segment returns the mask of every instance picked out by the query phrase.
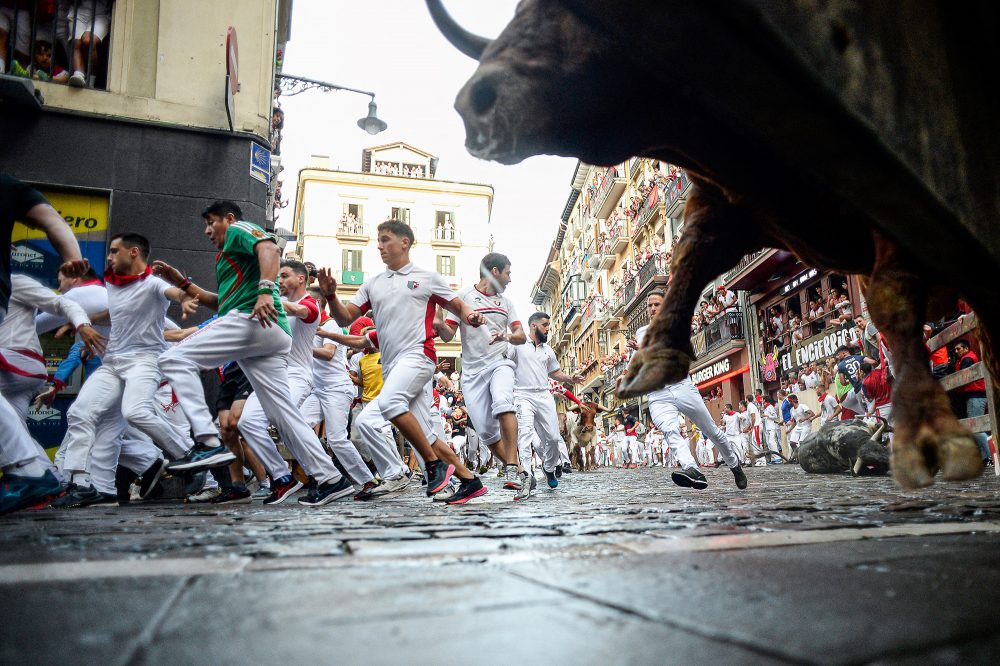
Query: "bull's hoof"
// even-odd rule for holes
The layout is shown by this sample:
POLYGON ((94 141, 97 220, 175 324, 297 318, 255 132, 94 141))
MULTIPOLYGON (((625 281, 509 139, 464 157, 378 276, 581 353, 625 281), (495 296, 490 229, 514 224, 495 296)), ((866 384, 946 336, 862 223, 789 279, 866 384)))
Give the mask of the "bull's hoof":
POLYGON ((666 348, 661 345, 656 345, 640 349, 632 359, 619 381, 616 392, 619 397, 625 399, 646 394, 669 384, 678 382, 686 376, 691 363, 694 359, 691 355, 681 350, 666 348))
POLYGON ((950 481, 958 481, 978 477, 983 469, 983 459, 973 436, 969 433, 962 432, 949 435, 942 438, 939 444, 939 452, 943 479, 950 481))
POLYGON ((933 478, 936 471, 934 464, 928 460, 921 448, 915 442, 903 443, 898 436, 893 443, 891 458, 891 467, 894 479, 903 489, 915 489, 931 486, 934 482, 933 478))

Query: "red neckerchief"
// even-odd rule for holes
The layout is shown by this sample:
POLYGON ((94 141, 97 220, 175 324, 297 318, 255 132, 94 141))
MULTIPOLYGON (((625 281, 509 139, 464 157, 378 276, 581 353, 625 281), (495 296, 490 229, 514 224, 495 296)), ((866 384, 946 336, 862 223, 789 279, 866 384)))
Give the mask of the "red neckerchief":
POLYGON ((94 278, 94 279, 83 282, 79 285, 80 287, 85 286, 94 286, 92 285, 102 286, 103 282, 98 278, 94 278))
POLYGON ((137 281, 143 280, 152 274, 151 267, 147 265, 143 273, 136 275, 119 275, 114 273, 110 268, 106 270, 104 277, 106 283, 120 287, 129 285, 137 281))
POLYGON ((824 393, 820 398, 820 402, 822 403, 828 395, 825 391, 824 393))
POLYGON ((727 412, 727 415, 733 416, 732 415, 736 414, 736 412, 731 410, 727 412))

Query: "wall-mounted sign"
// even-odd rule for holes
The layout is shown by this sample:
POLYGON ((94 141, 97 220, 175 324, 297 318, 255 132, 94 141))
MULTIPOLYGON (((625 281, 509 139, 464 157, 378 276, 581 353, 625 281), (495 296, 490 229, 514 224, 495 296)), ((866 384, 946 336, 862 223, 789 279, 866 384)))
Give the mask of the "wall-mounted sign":
POLYGON ((693 382, 697 385, 729 372, 732 366, 730 356, 694 372, 690 376, 693 382))
POLYGON ((817 269, 813 268, 801 274, 785 285, 782 288, 781 292, 783 295, 804 284, 809 280, 815 277, 818 273, 817 269))
POLYGON ((849 321, 835 328, 826 330, 801 342, 795 344, 788 350, 779 353, 778 360, 782 374, 788 373, 812 362, 825 361, 826 358, 833 356, 839 346, 851 344, 858 344, 857 330, 854 326, 853 322, 849 321))
POLYGON ((271 154, 269 150, 255 143, 250 143, 250 176, 266 184, 270 182, 271 169, 270 165, 271 159, 271 154))

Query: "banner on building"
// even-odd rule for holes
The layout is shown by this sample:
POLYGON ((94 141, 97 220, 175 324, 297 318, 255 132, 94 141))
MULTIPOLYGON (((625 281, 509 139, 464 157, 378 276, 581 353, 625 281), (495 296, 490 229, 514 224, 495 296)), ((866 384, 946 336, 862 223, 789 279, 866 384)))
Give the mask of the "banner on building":
MULTIPOLYGON (((797 371, 804 366, 814 362, 824 362, 828 358, 834 355, 838 347, 842 345, 858 344, 859 340, 857 330, 851 320, 834 328, 828 329, 818 334, 792 345, 788 350, 784 350, 778 353, 777 360, 781 374, 797 371)), ((765 369, 766 380, 767 357, 762 365, 765 369)))

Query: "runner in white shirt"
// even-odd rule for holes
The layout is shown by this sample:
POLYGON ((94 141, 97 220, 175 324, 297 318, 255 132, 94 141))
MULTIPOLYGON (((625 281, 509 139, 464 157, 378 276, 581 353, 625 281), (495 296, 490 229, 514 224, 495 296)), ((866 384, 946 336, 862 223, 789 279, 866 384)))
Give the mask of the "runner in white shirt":
POLYGON ((743 433, 746 424, 739 413, 734 410, 732 405, 727 403, 723 412, 722 417, 725 432, 737 456, 742 462, 746 462, 746 451, 747 443, 743 433))
POLYGON ((526 476, 525 470, 518 470, 517 437, 518 428, 513 399, 514 379, 514 363, 509 359, 508 345, 523 345, 527 339, 512 302, 503 294, 510 281, 510 260, 503 254, 489 253, 480 261, 480 282, 459 292, 459 297, 486 322, 484 326, 474 327, 462 322, 452 314, 445 319, 448 331, 442 331, 441 339, 449 342, 460 327, 463 360, 461 384, 470 418, 480 439, 505 466, 506 488, 515 490, 519 488, 518 473, 526 476))
POLYGON ((816 416, 807 406, 800 404, 795 394, 790 394, 786 397, 792 405, 791 418, 794 424, 789 435, 789 443, 794 451, 811 431, 812 421, 816 416))
MULTIPOLYGON (((80 306, 92 320, 99 315, 107 317, 108 305, 108 297, 107 290, 92 267, 81 277, 70 277, 60 270, 57 276, 60 294, 64 297, 80 306)), ((40 312, 35 319, 35 328, 39 335, 53 331, 68 323, 66 317, 58 313, 40 312)), ((111 328, 109 324, 97 322, 93 324, 94 329, 105 338, 110 338, 111 328)))
MULTIPOLYGON (((193 444, 187 435, 168 421, 154 399, 162 379, 158 364, 159 355, 168 347, 163 335, 166 312, 171 301, 180 302, 185 316, 196 309, 198 301, 153 275, 148 265, 149 243, 142 235, 127 233, 114 236, 109 243, 108 268, 105 274, 111 321, 111 333, 102 364, 85 383, 73 405, 67 413, 67 430, 64 440, 64 471, 71 476, 68 493, 92 494, 98 492, 91 486, 88 463, 98 430, 106 415, 120 411, 127 423, 148 437, 173 459, 183 458, 193 444)), ((205 461, 201 469, 228 464, 235 457, 226 450, 205 461)))
POLYGON ((483 319, 458 298, 439 274, 415 266, 410 260, 410 249, 415 240, 412 229, 401 221, 389 220, 378 225, 378 247, 387 270, 363 284, 349 305, 342 303, 336 296, 336 281, 328 269, 320 271, 319 282, 337 323, 345 327, 369 310, 375 323, 383 367, 384 383, 378 398, 367 406, 359 416, 357 425, 370 448, 384 482, 403 488, 408 481, 397 452, 394 459, 376 455, 381 435, 375 428, 385 417, 395 425, 425 461, 428 494, 432 495, 444 488, 453 474, 463 479, 460 488, 448 503, 461 503, 485 493, 486 489, 475 475, 458 466, 458 458, 445 442, 430 442, 434 434, 423 389, 434 373, 437 358, 433 339, 435 310, 438 305, 459 316, 460 320, 472 326, 482 325, 483 319))
MULTIPOLYGON (((780 452, 780 431, 781 419, 778 410, 770 398, 764 398, 765 407, 762 418, 764 426, 764 430, 766 445, 769 451, 780 452)), ((780 464, 781 460, 773 456, 768 464, 780 464)))
MULTIPOLYGON (((682 487, 705 489, 708 485, 707 479, 699 470, 688 442, 680 434, 680 414, 686 416, 701 432, 701 436, 714 444, 731 470, 738 489, 746 488, 747 480, 739 459, 733 450, 729 440, 714 422, 699 391, 688 376, 679 382, 671 384, 649 394, 649 412, 654 423, 663 433, 673 453, 682 469, 672 472, 671 477, 674 483, 682 487)), ((655 289, 647 297, 646 303, 651 319, 657 316, 663 307, 665 296, 663 290, 655 289)), ((636 349, 643 344, 648 326, 638 328, 636 335, 636 349)))
POLYGON ((746 423, 744 429, 744 435, 755 456, 760 456, 756 458, 755 465, 760 466, 766 465, 766 461, 762 455, 765 445, 762 433, 762 428, 760 412, 756 404, 751 400, 744 399, 739 402, 741 412, 746 418, 746 423))
MULTIPOLYGON (((281 261, 279 272, 279 289, 283 297, 282 306, 289 318, 293 342, 287 355, 287 379, 291 402, 299 412, 289 415, 293 419, 307 421, 302 412, 302 404, 313 391, 313 343, 319 322, 320 310, 316 300, 305 292, 305 283, 308 273, 304 265, 297 261, 281 261)), ((239 430, 272 479, 272 494, 263 502, 268 505, 279 504, 303 485, 292 476, 287 462, 283 459, 268 432, 269 421, 256 390, 247 400, 238 424, 239 430)), ((314 495, 318 487, 331 481, 338 482, 341 476, 317 438, 313 437, 291 447, 291 451, 310 478, 311 487, 308 496, 314 495)), ((322 503, 327 503, 352 494, 354 490, 350 484, 343 483, 334 491, 323 494, 322 503)))
POLYGON ((832 421, 838 418, 842 408, 836 397, 835 393, 828 388, 827 389, 817 388, 816 390, 819 401, 821 425, 832 421))
MULTIPOLYGON (((324 420, 327 444, 358 488, 375 479, 357 449, 350 441, 348 435, 348 419, 356 391, 349 374, 346 356, 346 346, 319 336, 318 332, 341 333, 341 328, 323 313, 322 321, 312 342, 314 387, 312 392, 302 405, 301 410, 306 422, 312 427, 324 420)), ((320 295, 320 306, 326 308, 325 299, 320 295)))
POLYGON ((510 347, 509 351, 515 362, 515 377, 514 398, 518 424, 518 445, 520 461, 525 473, 521 479, 521 487, 515 498, 519 500, 527 499, 535 483, 532 468, 532 438, 537 434, 541 441, 543 468, 549 487, 555 489, 558 485, 556 466, 561 466, 559 444, 562 440, 560 433, 554 398, 549 388, 549 378, 559 382, 578 383, 584 378, 579 375, 572 376, 561 371, 553 350, 547 343, 550 324, 550 315, 537 311, 529 319, 528 344, 510 347))

